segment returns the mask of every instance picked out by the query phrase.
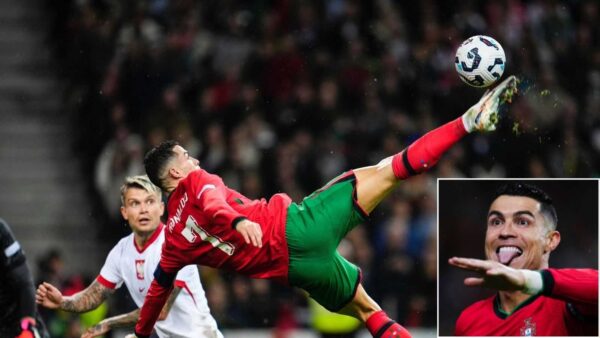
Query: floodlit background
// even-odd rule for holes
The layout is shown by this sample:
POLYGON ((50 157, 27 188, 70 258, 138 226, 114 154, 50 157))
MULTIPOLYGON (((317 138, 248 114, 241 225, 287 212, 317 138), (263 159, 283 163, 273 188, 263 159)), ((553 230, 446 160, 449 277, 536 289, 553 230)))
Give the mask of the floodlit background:
MULTIPOLYGON (((118 188, 125 176, 143 173, 141 158, 148 148, 167 138, 177 138, 206 169, 221 175, 228 185, 255 199, 285 190, 296 202, 344 170, 372 164, 401 150, 428 130, 459 116, 484 93, 461 82, 454 69, 454 51, 463 40, 475 34, 491 35, 503 45, 507 58, 506 73, 522 77, 524 95, 511 106, 498 133, 468 136, 449 152, 432 172, 401 183, 396 191, 383 202, 370 221, 353 231, 340 249, 363 269, 366 289, 393 318, 427 337, 436 335, 436 177, 598 177, 600 165, 600 90, 599 5, 597 1, 385 1, 332 0, 212 1, 172 0, 121 1, 115 0, 24 0, 0 2, 0 216, 8 220, 25 249, 36 279, 53 281, 66 292, 75 292, 95 278, 109 249, 130 230, 118 216, 118 188)), ((298 329, 316 334, 311 321, 315 313, 302 294, 273 284, 201 268, 202 279, 213 314, 223 330, 262 328, 262 335, 283 334, 298 329)), ((112 298, 102 313, 86 318, 46 312, 55 337, 75 337, 80 328, 103 317, 131 309, 126 292, 112 298)))
MULTIPOLYGON (((485 259, 484 247, 487 224, 487 215, 497 189, 509 181, 503 180, 439 180, 439 229, 439 334, 443 336, 452 336, 456 319, 465 308, 477 301, 492 296, 495 292, 481 288, 472 288, 464 286, 463 282, 465 278, 476 275, 450 266, 447 262, 450 257, 463 257, 485 259)), ((598 180, 528 180, 523 182, 537 186, 544 191, 552 198, 558 217, 557 229, 561 234, 561 241, 557 248, 550 254, 549 267, 554 268, 591 268, 598 269, 598 247, 599 209, 598 180)))

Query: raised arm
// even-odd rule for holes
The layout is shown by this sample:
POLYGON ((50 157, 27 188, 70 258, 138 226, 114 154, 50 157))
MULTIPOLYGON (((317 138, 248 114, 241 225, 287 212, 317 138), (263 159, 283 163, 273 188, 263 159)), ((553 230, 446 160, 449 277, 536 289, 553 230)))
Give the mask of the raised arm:
POLYGON ((549 297, 556 298, 572 303, 595 309, 593 313, 597 313, 598 295, 598 271, 593 269, 547 269, 539 270, 515 269, 494 261, 454 257, 448 261, 453 266, 478 273, 480 276, 466 278, 464 282, 466 286, 479 286, 506 291, 520 291, 530 294, 541 293, 549 297))
POLYGON ((38 288, 36 296, 36 302, 45 307, 52 309, 60 309, 65 311, 78 313, 90 311, 98 307, 110 294, 114 293, 114 290, 106 287, 101 284, 95 279, 94 282, 85 289, 71 296, 63 296, 61 292, 55 287, 49 283, 45 282, 41 284, 38 288))

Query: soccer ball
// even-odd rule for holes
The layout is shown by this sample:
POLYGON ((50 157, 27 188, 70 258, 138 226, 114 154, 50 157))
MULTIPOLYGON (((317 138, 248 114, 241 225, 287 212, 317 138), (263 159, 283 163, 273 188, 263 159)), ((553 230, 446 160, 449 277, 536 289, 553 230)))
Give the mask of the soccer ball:
POLYGON ((506 59, 504 51, 501 45, 494 39, 490 37, 482 35, 478 35, 469 38, 462 43, 457 50, 455 60, 455 67, 462 81, 471 86, 478 87, 488 87, 499 79, 504 72, 506 59))

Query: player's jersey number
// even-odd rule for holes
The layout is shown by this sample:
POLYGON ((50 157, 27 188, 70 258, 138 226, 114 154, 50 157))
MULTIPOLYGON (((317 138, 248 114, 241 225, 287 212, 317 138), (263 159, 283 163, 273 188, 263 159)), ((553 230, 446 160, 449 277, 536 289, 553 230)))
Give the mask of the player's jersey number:
POLYGON ((195 219, 190 215, 187 219, 185 226, 181 233, 190 243, 194 243, 199 236, 202 241, 210 243, 214 247, 220 250, 230 256, 234 254, 235 248, 231 243, 223 241, 219 238, 210 234, 206 230, 199 226, 195 219))

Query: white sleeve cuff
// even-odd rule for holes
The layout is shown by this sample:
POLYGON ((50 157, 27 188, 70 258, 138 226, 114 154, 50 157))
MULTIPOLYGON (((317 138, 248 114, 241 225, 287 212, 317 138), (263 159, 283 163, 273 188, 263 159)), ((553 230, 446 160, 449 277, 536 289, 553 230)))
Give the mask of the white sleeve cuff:
POLYGON ((523 292, 527 294, 534 295, 540 293, 543 289, 543 281, 542 276, 540 271, 522 269, 521 271, 525 278, 525 283, 524 287, 523 292))
POLYGON ((466 115, 468 114, 466 113, 464 114, 463 114, 461 119, 464 127, 467 132, 470 133, 474 130, 474 127, 472 123, 469 123, 468 117, 466 115))

